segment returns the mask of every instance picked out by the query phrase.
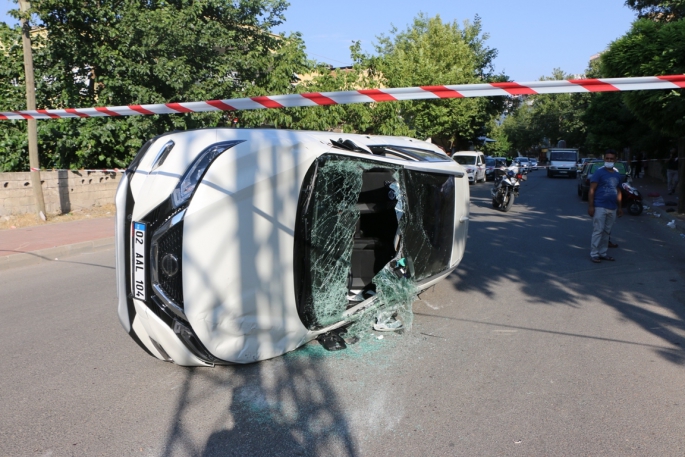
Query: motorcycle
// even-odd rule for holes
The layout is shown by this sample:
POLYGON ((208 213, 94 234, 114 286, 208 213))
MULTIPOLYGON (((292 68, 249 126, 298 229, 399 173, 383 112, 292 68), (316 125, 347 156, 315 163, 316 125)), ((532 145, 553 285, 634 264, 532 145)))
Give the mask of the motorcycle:
POLYGON ((495 178, 493 187, 491 190, 493 208, 501 210, 505 212, 509 211, 514 202, 515 198, 519 196, 520 182, 526 180, 527 176, 520 171, 518 167, 512 166, 513 167, 495 169, 495 178))
POLYGON ((632 215, 636 216, 641 214, 643 210, 643 206, 641 193, 635 188, 626 182, 621 185, 621 189, 622 207, 626 209, 632 215))

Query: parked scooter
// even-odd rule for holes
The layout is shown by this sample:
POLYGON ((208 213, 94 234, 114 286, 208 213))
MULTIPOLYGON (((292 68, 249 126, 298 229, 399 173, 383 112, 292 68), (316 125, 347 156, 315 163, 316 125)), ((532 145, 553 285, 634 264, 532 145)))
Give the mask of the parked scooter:
POLYGON ((520 171, 517 166, 510 166, 512 167, 495 169, 495 178, 493 187, 491 191, 493 208, 501 210, 505 212, 509 211, 513 204, 515 199, 519 194, 520 182, 527 179, 527 176, 520 171))
POLYGON ((632 215, 636 216, 641 214, 643 210, 643 206, 641 193, 635 188, 626 182, 621 185, 621 189, 622 207, 626 209, 632 215))

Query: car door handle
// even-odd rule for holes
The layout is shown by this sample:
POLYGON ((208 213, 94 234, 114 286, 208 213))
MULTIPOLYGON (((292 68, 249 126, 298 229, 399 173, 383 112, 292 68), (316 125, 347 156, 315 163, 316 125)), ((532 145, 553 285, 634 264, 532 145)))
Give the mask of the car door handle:
POLYGON ((459 222, 462 223, 469 221, 469 217, 467 216, 462 216, 459 218, 459 222))

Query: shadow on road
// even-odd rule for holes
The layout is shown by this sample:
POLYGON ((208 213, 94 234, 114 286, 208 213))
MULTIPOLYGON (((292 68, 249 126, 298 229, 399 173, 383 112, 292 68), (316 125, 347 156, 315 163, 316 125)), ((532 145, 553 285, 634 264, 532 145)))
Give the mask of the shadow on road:
POLYGON ((587 213, 587 204, 575 196, 576 180, 551 179, 535 174, 522 186, 521 196, 508 214, 493 209, 489 195, 490 185, 472 189, 469 239, 463 263, 448 279, 457 291, 475 291, 493 299, 496 283, 506 280, 518 285, 530 302, 554 306, 581 307, 589 299, 597 299, 618 312, 622 319, 632 322, 664 342, 665 346, 651 346, 654 351, 671 362, 683 365, 685 361, 685 276, 683 265, 683 247, 676 236, 663 227, 650 221, 647 216, 625 216, 617 221, 612 238, 619 241, 620 248, 611 252, 618 260, 597 265, 589 261, 591 221, 587 213))
POLYGON ((306 358, 283 358, 245 366, 219 367, 212 369, 187 369, 181 392, 177 400, 173 423, 164 446, 162 455, 209 456, 297 456, 322 455, 353 456, 357 455, 344 414, 339 407, 335 393, 328 383, 326 372, 306 358), (195 423, 213 423, 211 434, 206 430, 196 430, 195 423), (198 446, 198 435, 209 435, 204 446, 198 446))
MULTIPOLYGON (((203 284, 195 291, 200 294, 210 291, 215 301, 210 318, 202 314, 197 320, 198 326, 212 326, 206 337, 215 353, 229 342, 239 347, 232 355, 250 349, 254 356, 279 352, 296 345, 282 341, 301 340, 299 317, 295 326, 288 311, 292 305, 288 298, 294 295, 293 285, 289 280, 293 262, 291 246, 294 222, 282 209, 298 200, 300 189, 298 179, 285 179, 290 175, 303 176, 311 163, 300 158, 299 140, 292 136, 292 157, 275 147, 261 149, 259 154, 240 155, 231 150, 223 155, 226 174, 231 168, 231 160, 235 160, 233 181, 226 185, 213 185, 212 175, 203 180, 219 197, 204 217, 205 222, 229 213, 232 219, 223 221, 239 234, 240 244, 224 241, 218 233, 212 261, 199 264, 203 259, 184 255, 184 267, 191 265, 203 273, 196 278, 203 284), (211 268, 224 273, 225 277, 207 272, 211 268), (235 337, 236 332, 244 332, 240 338, 235 337)), ((162 455, 227 456, 290 456, 319 455, 354 456, 356 452, 345 414, 341 409, 324 367, 308 357, 275 357, 255 364, 205 369, 188 369, 177 403, 172 425, 162 455), (211 430, 197 430, 194 424, 213 423, 211 430)))

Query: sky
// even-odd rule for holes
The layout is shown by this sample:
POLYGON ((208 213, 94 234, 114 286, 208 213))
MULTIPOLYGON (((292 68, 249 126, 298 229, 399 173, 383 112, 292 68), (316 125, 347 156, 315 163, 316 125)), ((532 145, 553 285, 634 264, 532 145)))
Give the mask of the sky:
MULTIPOLYGON (((572 2, 556 0, 408 0, 350 0, 333 2, 329 0, 290 0, 291 6, 285 11, 286 22, 277 28, 277 32, 301 32, 310 58, 336 66, 351 65, 349 47, 353 41, 360 40, 364 51, 373 52, 377 35, 388 34, 393 25, 401 30, 406 28, 417 14, 422 12, 429 16, 440 15, 444 22, 471 20, 478 14, 481 18, 484 32, 490 35, 487 45, 498 50, 495 66, 496 72, 503 72, 516 82, 537 81, 541 76, 550 75, 554 68, 560 68, 567 74, 583 74, 591 56, 606 49, 610 43, 628 31, 635 16, 633 11, 624 6, 624 0, 576 0, 572 2)), ((7 15, 7 11, 18 7, 12 0, 0 0, 0 20, 13 25, 17 21, 7 15)))

